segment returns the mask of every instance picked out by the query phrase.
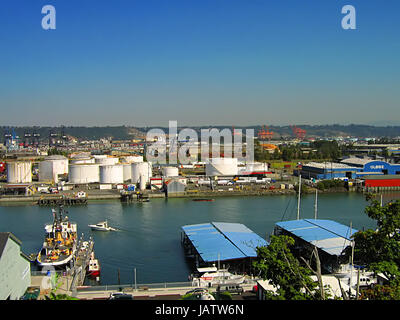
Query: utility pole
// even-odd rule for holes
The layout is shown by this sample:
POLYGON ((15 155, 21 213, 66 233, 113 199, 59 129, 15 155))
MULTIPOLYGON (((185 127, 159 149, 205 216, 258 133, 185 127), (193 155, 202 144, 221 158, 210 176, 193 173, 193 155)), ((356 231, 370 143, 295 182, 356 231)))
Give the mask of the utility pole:
POLYGON ((301 219, 300 218, 300 204, 301 188, 301 174, 299 174, 299 186, 298 199, 297 214, 297 220, 301 219))

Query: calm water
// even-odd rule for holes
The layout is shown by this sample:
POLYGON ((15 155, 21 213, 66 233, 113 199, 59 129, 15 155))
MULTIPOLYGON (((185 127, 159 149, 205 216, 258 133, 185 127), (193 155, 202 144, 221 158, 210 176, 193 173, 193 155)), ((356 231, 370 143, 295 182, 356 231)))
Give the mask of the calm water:
MULTIPOLYGON (((259 235, 264 238, 272 232, 275 221, 296 219, 297 199, 292 195, 278 195, 280 196, 216 198, 214 202, 195 202, 189 199, 153 199, 148 203, 122 204, 118 201, 97 202, 86 205, 67 208, 70 219, 78 223, 78 233, 85 233, 85 238, 93 236, 95 243, 95 253, 102 266, 101 284, 118 284, 118 269, 120 270, 121 284, 133 283, 135 267, 137 271, 137 283, 186 281, 191 269, 184 256, 180 241, 181 232, 180 227, 184 225, 211 222, 229 222, 242 223, 259 235), (106 219, 109 221, 109 225, 117 228, 122 231, 105 233, 91 231, 87 224, 93 224, 106 219)), ((44 234, 43 229, 44 224, 51 221, 52 215, 49 207, 20 205, 0 206, 0 232, 13 232, 22 242, 22 248, 26 255, 40 250, 44 234)), ((365 215, 364 209, 367 204, 363 195, 356 193, 318 195, 318 218, 329 219, 348 225, 352 222, 354 229, 375 228, 375 223, 365 215)), ((308 195, 301 198, 301 218, 314 218, 314 195, 308 195)), ((390 200, 399 197, 399 194, 386 194, 385 199, 390 200)))

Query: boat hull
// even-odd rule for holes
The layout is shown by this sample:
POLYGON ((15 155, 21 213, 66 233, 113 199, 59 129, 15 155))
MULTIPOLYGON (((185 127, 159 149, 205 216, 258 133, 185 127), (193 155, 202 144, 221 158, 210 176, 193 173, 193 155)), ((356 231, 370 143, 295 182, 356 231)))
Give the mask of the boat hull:
POLYGON ((64 259, 56 261, 42 261, 42 257, 39 255, 36 260, 37 264, 42 267, 46 267, 51 266, 55 267, 56 266, 58 267, 63 266, 69 263, 72 259, 75 253, 75 251, 70 255, 68 256, 64 259))

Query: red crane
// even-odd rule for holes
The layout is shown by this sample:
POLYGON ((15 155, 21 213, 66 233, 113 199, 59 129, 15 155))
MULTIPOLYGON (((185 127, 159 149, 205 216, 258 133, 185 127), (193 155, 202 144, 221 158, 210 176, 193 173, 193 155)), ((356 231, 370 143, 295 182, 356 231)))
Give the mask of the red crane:
POLYGON ((304 139, 306 134, 306 130, 299 128, 298 128, 294 125, 292 126, 291 127, 293 132, 297 139, 303 140, 304 139))
POLYGON ((274 132, 269 130, 267 126, 263 125, 261 129, 261 130, 258 131, 258 136, 259 140, 263 140, 268 139, 266 140, 271 140, 273 135, 274 135, 274 132))

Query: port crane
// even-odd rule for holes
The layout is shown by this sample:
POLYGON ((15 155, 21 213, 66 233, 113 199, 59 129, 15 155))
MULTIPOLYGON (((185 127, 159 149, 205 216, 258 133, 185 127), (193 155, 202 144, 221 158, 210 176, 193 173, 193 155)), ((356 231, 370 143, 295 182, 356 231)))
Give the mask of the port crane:
POLYGON ((269 130, 267 126, 263 125, 259 131, 258 132, 258 136, 259 140, 263 140, 268 139, 266 140, 271 140, 273 135, 274 135, 274 132, 269 130))
POLYGON ((291 128, 293 132, 297 139, 304 140, 306 134, 306 130, 299 128, 294 125, 292 126, 291 127, 291 128))

